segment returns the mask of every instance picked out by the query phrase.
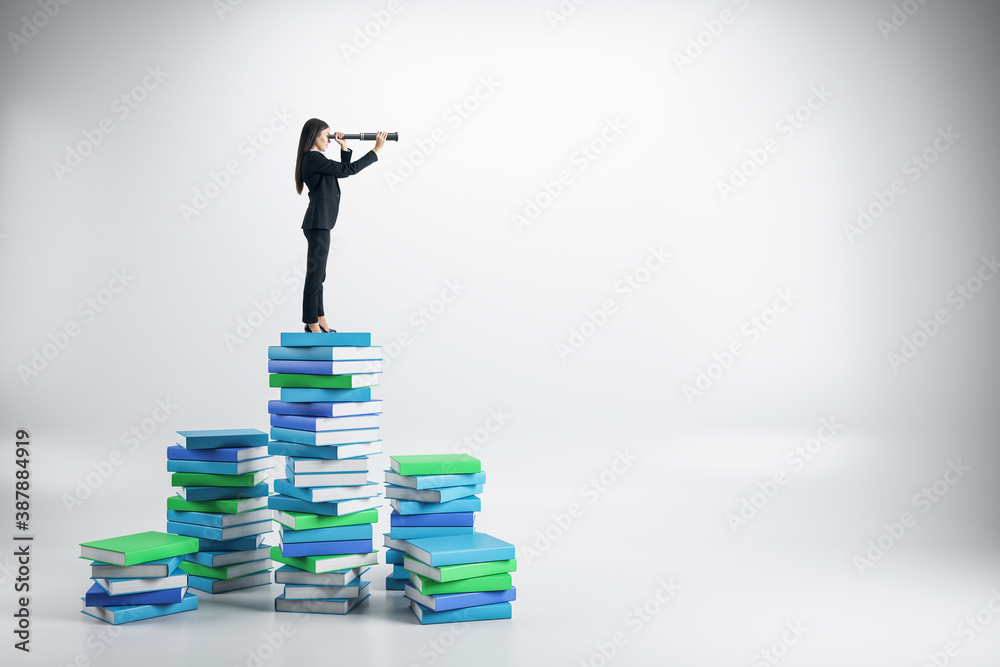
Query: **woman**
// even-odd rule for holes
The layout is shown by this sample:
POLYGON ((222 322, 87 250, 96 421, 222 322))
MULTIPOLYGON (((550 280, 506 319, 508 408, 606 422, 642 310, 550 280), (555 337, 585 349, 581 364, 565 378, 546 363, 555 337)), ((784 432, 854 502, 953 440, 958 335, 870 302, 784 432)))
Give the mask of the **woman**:
POLYGON ((309 204, 301 227, 308 243, 306 276, 304 285, 302 314, 306 332, 331 332, 325 318, 323 306, 323 287, 330 244, 330 232, 336 223, 339 208, 340 194, 339 179, 355 174, 377 160, 377 154, 385 144, 386 132, 377 132, 375 146, 357 161, 351 162, 352 151, 348 148, 341 132, 335 132, 335 139, 341 148, 341 162, 327 159, 323 154, 329 143, 329 126, 320 119, 312 118, 305 122, 301 132, 295 168, 296 191, 301 194, 304 183, 309 189, 309 204))

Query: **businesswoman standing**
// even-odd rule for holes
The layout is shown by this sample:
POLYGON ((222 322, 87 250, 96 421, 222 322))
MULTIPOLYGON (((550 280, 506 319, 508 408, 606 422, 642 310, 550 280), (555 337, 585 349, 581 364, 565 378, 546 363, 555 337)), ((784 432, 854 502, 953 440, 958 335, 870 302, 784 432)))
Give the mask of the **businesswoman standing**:
POLYGON ((338 179, 355 174, 376 161, 378 153, 384 145, 386 132, 377 132, 375 146, 355 162, 351 162, 352 152, 347 146, 342 132, 336 132, 334 136, 341 149, 341 162, 327 159, 323 154, 329 143, 329 126, 320 119, 312 118, 305 122, 301 132, 295 168, 296 190, 300 195, 305 184, 308 188, 309 203, 301 227, 307 241, 307 264, 303 295, 302 316, 306 332, 331 332, 325 318, 323 304, 323 285, 330 245, 330 233, 337 221, 341 193, 338 179))

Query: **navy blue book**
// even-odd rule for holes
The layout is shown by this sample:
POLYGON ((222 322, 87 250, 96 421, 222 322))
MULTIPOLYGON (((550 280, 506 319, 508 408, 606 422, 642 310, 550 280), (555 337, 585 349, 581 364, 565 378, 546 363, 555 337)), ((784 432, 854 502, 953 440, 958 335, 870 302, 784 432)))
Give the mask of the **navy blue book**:
POLYGON ((269 443, 269 454, 290 457, 334 459, 356 458, 362 456, 369 456, 381 453, 381 439, 372 442, 343 445, 320 446, 276 440, 269 443))
POLYGON ((178 603, 182 601, 187 590, 187 586, 182 587, 148 592, 117 595, 110 595, 95 581, 86 593, 84 598, 86 607, 156 604, 167 604, 178 603))
POLYGON ((497 591, 462 593, 430 595, 423 594, 407 582, 404 589, 404 596, 433 611, 441 612, 451 610, 512 601, 516 599, 516 590, 513 586, 509 589, 497 591))
POLYGON ((373 549, 373 540, 349 540, 322 542, 308 542, 282 543, 280 547, 282 555, 286 557, 321 556, 326 555, 340 555, 362 553, 371 553, 373 549))
POLYGON ((177 431, 179 438, 178 444, 190 450, 243 447, 251 447, 267 445, 267 434, 257 429, 215 429, 213 430, 199 430, 177 431))
POLYGON ((270 425, 276 426, 311 431, 340 430, 367 428, 377 428, 379 414, 362 414, 346 416, 328 417, 322 417, 274 414, 270 415, 270 425))
POLYGON ((265 497, 269 494, 269 488, 267 482, 263 482, 253 487, 203 487, 199 486, 183 487, 174 487, 184 500, 193 502, 200 501, 265 497))
POLYGON ((382 400, 346 402, 288 402, 276 400, 268 400, 268 413, 275 414, 322 417, 327 418, 365 414, 377 414, 382 412, 382 400))
POLYGON ((382 356, 382 346, 357 347, 343 346, 314 346, 296 347, 268 346, 268 359, 314 360, 325 361, 343 361, 375 359, 380 360, 382 356))
POLYGON ((280 400, 284 402, 364 402, 373 400, 372 387, 367 387, 347 389, 301 388, 287 388, 280 388, 280 400))
POLYGON ((410 527, 421 526, 473 526, 475 518, 474 512, 439 513, 427 515, 401 515, 394 509, 390 515, 390 526, 410 527))
POLYGON ((311 502, 279 494, 275 494, 268 497, 268 507, 277 510, 317 514, 328 516, 341 516, 366 509, 381 507, 381 493, 372 498, 364 498, 341 502, 311 502))
POLYGON ((305 347, 320 346, 343 347, 371 347, 371 333, 353 332, 331 332, 327 333, 299 332, 282 332, 280 338, 281 347, 305 347))
POLYGON ((226 462, 236 462, 263 457, 268 455, 266 446, 230 448, 204 449, 189 449, 175 444, 167 448, 167 460, 215 461, 226 462))
POLYGON ((327 375, 352 374, 364 374, 381 372, 382 368, 381 360, 268 360, 268 373, 318 374, 327 375))

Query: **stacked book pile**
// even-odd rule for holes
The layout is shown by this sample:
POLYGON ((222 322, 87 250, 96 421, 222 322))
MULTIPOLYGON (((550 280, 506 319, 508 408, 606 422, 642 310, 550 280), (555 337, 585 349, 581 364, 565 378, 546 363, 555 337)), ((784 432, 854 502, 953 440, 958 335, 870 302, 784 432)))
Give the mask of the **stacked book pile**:
POLYGON ((371 456, 381 452, 378 424, 382 401, 372 398, 372 387, 377 386, 381 368, 381 348, 371 346, 369 333, 281 333, 281 345, 268 347, 270 386, 280 388, 280 399, 268 401, 271 424, 270 454, 285 457, 285 479, 276 479, 269 505, 279 526, 279 546, 271 548, 271 559, 283 564, 275 573, 275 583, 284 584, 284 590, 275 600, 275 611, 346 614, 370 595, 370 582, 362 577, 377 560, 378 551, 373 548, 373 528, 381 502, 378 483, 369 479, 371 456))
POLYGON ((403 590, 412 610, 422 624, 510 618, 516 593, 510 573, 516 570, 514 545, 474 530, 474 512, 481 510, 478 494, 482 492, 485 476, 479 460, 466 454, 400 456, 391 457, 391 470, 385 471, 386 493, 394 510, 390 518, 390 533, 384 536, 388 562, 393 564, 393 571, 386 579, 387 590, 403 590))
POLYGON ((188 554, 179 567, 189 575, 190 587, 209 593, 222 593, 271 583, 269 547, 262 543, 272 531, 272 513, 267 506, 269 471, 274 462, 267 450, 267 434, 256 429, 178 431, 179 443, 168 448, 168 467, 176 494, 167 500, 167 532, 198 539, 197 553, 188 554))
POLYGON ((188 592, 188 576, 180 567, 184 556, 198 550, 198 539, 172 535, 155 531, 81 543, 81 558, 91 559, 91 577, 94 582, 84 597, 82 613, 112 624, 119 624, 193 610, 199 605, 197 596, 188 592))

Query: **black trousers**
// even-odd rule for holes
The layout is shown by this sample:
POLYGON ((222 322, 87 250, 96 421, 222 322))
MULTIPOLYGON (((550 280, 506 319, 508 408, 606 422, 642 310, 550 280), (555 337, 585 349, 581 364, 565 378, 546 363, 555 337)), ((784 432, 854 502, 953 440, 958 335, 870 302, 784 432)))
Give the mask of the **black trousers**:
POLYGON ((307 241, 307 263, 303 294, 302 319, 303 323, 308 324, 317 322, 319 316, 324 316, 323 299, 323 285, 326 275, 326 269, 330 246, 330 230, 322 229, 302 229, 307 241))

